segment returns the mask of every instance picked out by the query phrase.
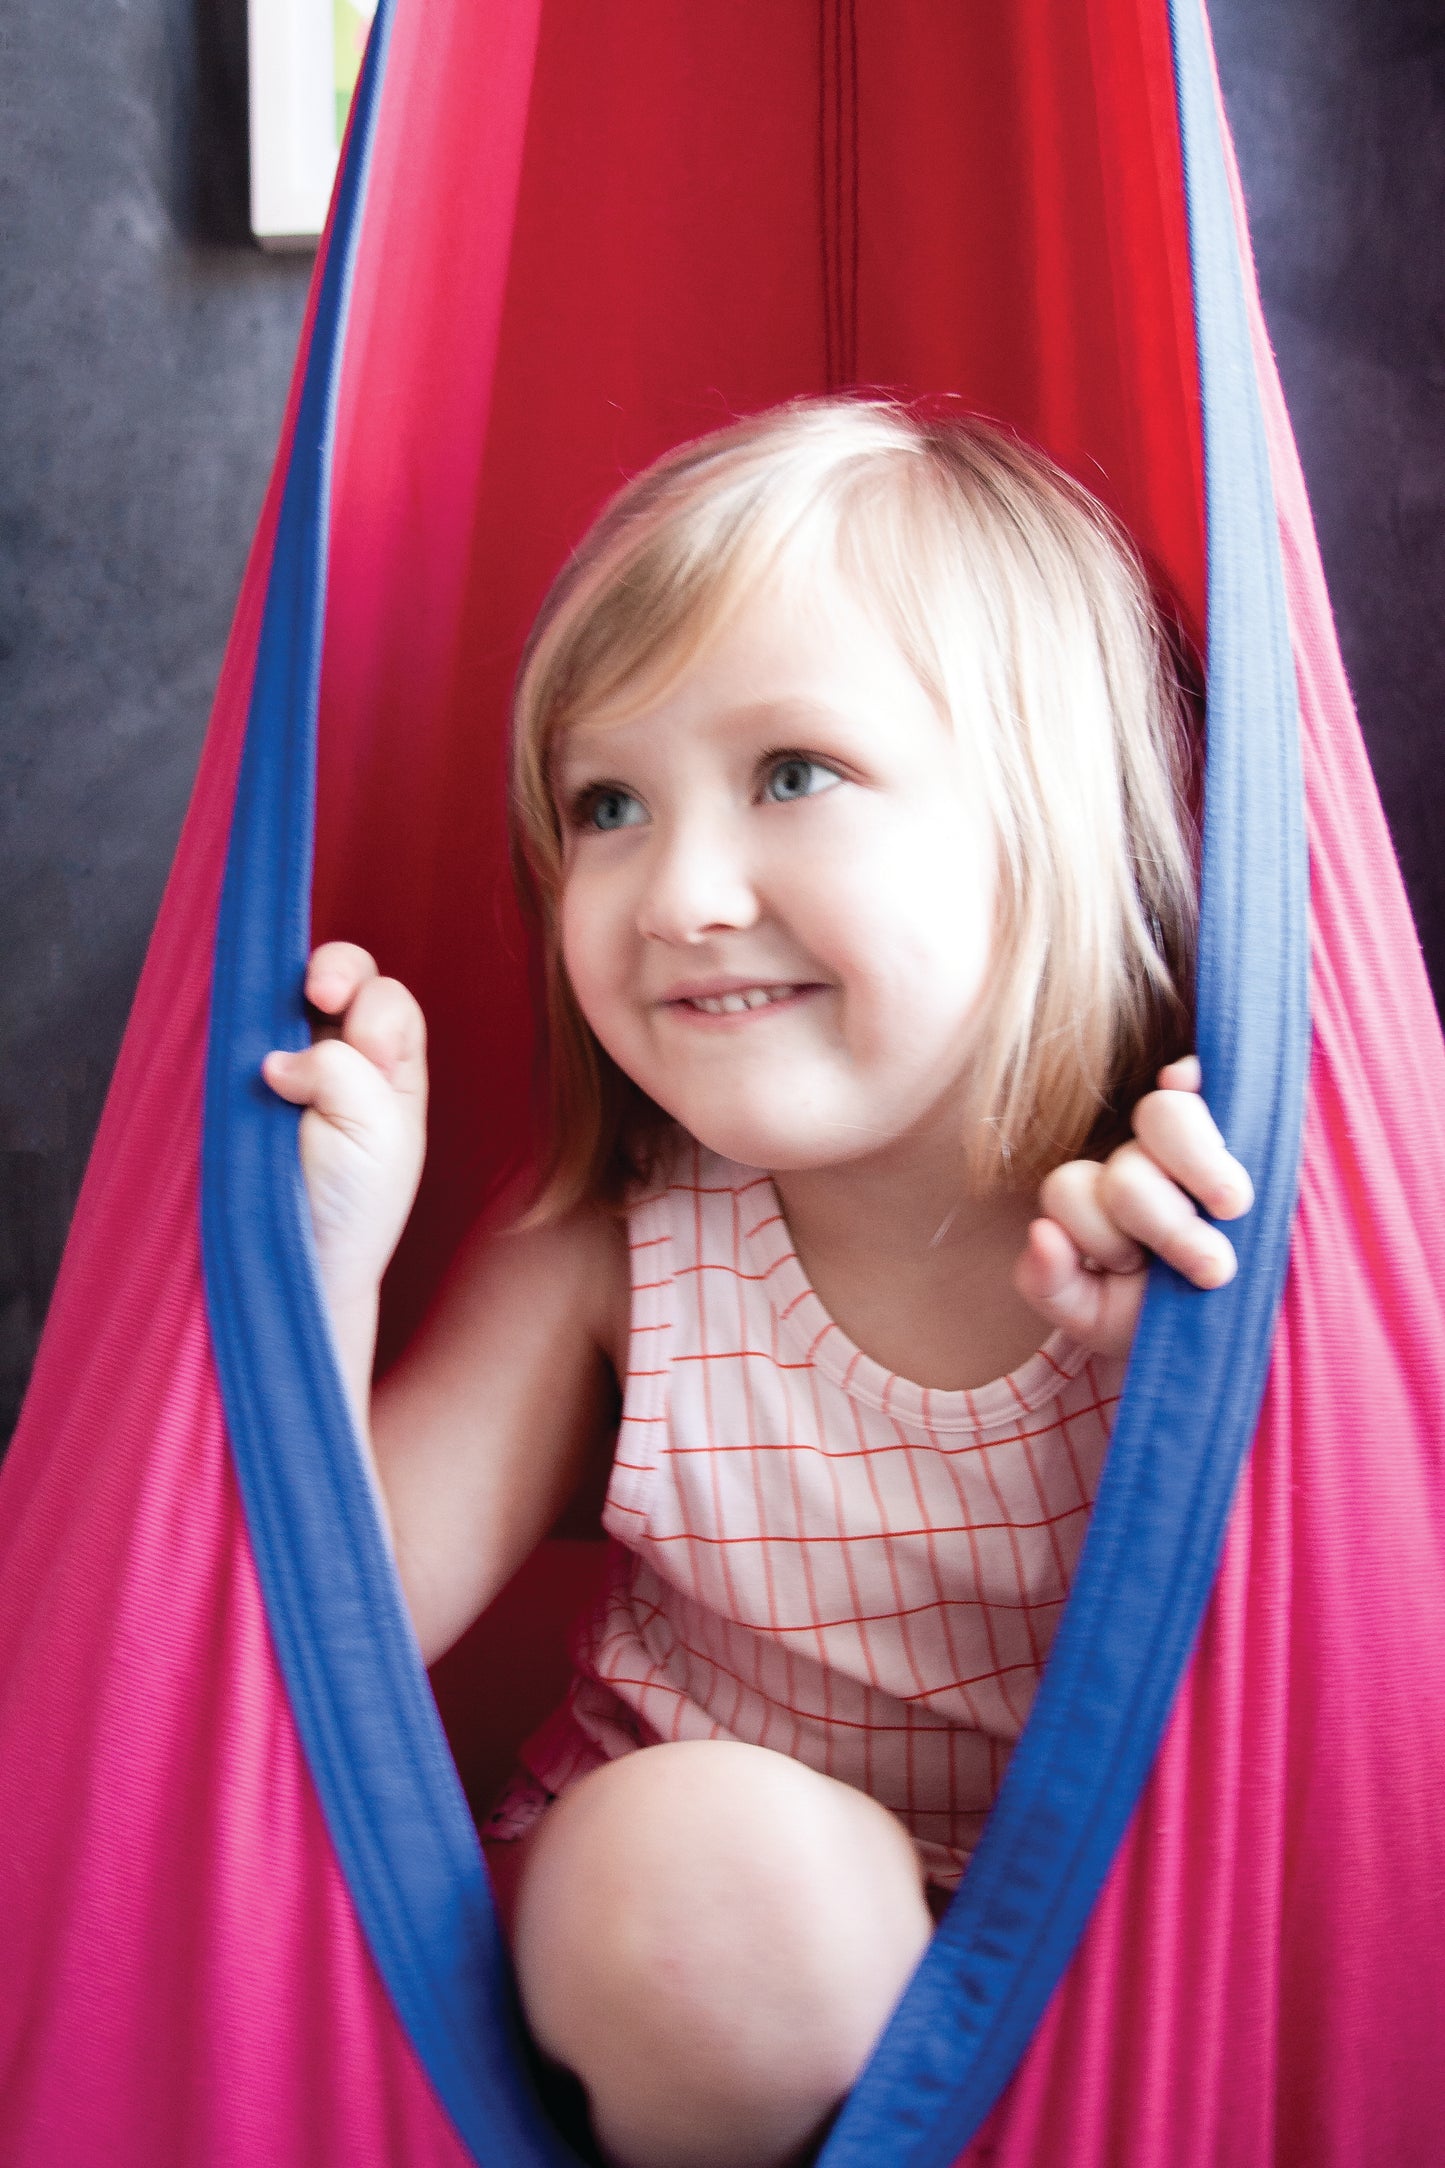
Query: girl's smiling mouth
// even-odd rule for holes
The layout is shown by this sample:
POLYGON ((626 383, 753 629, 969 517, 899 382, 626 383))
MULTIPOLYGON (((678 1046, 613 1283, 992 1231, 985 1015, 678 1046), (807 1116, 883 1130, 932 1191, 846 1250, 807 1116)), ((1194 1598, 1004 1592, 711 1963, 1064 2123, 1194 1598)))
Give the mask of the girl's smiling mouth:
POLYGON ((691 1017, 730 1020, 769 1008, 793 1004, 804 997, 824 990, 817 982, 780 981, 730 982, 712 981, 678 988, 663 998, 660 1005, 672 1012, 691 1017))

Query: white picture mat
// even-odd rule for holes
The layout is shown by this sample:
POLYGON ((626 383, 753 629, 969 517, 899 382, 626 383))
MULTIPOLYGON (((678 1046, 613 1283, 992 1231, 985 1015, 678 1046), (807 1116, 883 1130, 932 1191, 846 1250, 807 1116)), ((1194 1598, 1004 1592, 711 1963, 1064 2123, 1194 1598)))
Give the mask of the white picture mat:
POLYGON ((250 192, 252 230, 263 246, 305 246, 314 243, 325 223, 337 160, 333 0, 248 0, 250 192))

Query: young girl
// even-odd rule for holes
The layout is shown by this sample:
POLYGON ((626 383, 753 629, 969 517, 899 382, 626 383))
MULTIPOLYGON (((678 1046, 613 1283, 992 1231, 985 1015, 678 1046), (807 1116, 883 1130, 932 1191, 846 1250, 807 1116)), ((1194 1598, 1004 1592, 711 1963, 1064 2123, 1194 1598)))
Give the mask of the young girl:
POLYGON ((344 943, 315 952, 306 991, 338 1033, 264 1066, 271 1085, 296 1104, 324 1284, 424 1657, 431 1662, 491 1600, 589 1473, 606 1469, 610 1580, 579 1636, 575 1683, 489 1827, 528 2022, 542 2051, 579 2076, 604 2155, 628 2168, 759 2168, 804 2156, 865 2061, 975 1843, 1030 1705, 1084 1535, 1141 1296, 1145 1244, 1205 1287, 1229 1277, 1234 1254, 1189 1200, 1230 1218, 1251 1196, 1207 1115, 1187 1056, 1193 886, 1180 705, 1142 573, 1105 513, 1044 461, 982 426, 922 420, 884 402, 802 402, 683 448, 626 489, 584 542, 544 606, 519 675, 513 731, 516 856, 542 928, 554 1094, 550 1159, 521 1222, 477 1235, 408 1356, 370 1393, 378 1283, 410 1207, 423 1154, 424 1028, 412 997, 344 943))

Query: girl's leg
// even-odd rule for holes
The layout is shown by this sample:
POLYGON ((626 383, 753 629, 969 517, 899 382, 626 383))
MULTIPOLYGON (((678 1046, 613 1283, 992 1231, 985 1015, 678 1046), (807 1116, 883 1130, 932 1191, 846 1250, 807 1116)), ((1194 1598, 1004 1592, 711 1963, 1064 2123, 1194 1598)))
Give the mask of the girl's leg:
POLYGON ((778 2168, 803 2158, 858 2075, 928 1941, 932 1926, 915 1849, 899 1821, 871 1799, 780 1754, 731 1742, 655 1746, 620 1758, 568 1788, 531 1837, 515 1897, 514 1950, 523 2005, 539 2048, 577 2075, 588 2094, 597 2141, 619 2168, 778 2168))

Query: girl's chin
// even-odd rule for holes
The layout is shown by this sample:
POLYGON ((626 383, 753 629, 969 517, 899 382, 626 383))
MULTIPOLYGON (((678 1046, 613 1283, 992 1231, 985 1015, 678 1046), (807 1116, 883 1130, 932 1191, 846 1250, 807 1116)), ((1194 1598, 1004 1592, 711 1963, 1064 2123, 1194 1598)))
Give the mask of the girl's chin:
POLYGON ((706 1149, 729 1161, 779 1174, 795 1173, 835 1165, 862 1155, 880 1141, 877 1129, 858 1124, 828 1123, 822 1118, 804 1119, 796 1107, 789 1110, 793 1118, 780 1120, 778 1107, 752 1113, 735 1105, 724 1108, 701 1106, 669 1108, 675 1120, 706 1149))

